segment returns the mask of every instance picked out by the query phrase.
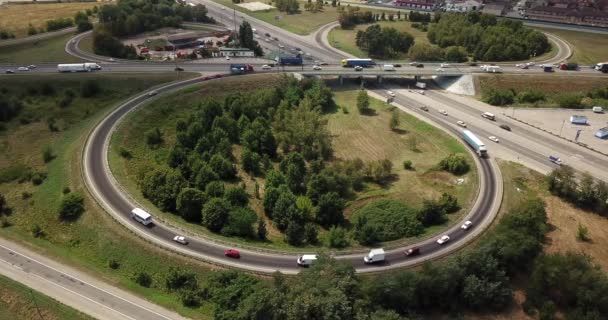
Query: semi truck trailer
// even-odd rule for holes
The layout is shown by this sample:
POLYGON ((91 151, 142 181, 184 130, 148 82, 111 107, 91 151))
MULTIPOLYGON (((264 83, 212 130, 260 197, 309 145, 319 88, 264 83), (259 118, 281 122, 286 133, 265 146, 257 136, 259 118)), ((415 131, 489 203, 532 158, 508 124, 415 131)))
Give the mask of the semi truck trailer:
POLYGON ((282 65, 301 65, 303 64, 303 60, 302 57, 282 57, 278 58, 278 63, 282 65))
POLYGON ((485 157, 487 154, 487 150, 485 144, 477 137, 470 131, 465 129, 466 130, 462 130, 462 136, 465 141, 475 150, 479 157, 485 157))
POLYGON ((58 64, 57 68, 59 72, 90 72, 96 70, 101 70, 102 68, 101 66, 96 63, 77 63, 73 64, 58 64))

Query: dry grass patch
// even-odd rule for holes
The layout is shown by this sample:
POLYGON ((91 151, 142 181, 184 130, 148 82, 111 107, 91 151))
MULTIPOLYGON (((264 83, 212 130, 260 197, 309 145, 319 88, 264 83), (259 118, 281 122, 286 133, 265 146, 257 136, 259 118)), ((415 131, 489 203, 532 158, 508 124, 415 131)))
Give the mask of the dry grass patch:
POLYGON ((608 37, 604 34, 564 30, 549 28, 536 28, 555 35, 570 43, 573 49, 573 55, 569 60, 573 62, 584 64, 594 64, 605 61, 607 57, 605 52, 608 52, 608 37))
POLYGON ((29 24, 31 24, 37 29, 41 28, 46 29, 46 21, 61 18, 73 18, 76 12, 91 9, 98 4, 95 2, 71 2, 69 3, 57 3, 35 4, 6 4, 0 8, 0 29, 5 29, 14 32, 16 37, 26 37, 29 24))
POLYGON ((513 89, 517 92, 532 89, 538 90, 550 94, 569 92, 586 92, 591 90, 608 86, 608 78, 604 77, 586 76, 578 76, 575 81, 572 77, 554 75, 475 75, 476 92, 481 92, 490 88, 503 90, 513 89))

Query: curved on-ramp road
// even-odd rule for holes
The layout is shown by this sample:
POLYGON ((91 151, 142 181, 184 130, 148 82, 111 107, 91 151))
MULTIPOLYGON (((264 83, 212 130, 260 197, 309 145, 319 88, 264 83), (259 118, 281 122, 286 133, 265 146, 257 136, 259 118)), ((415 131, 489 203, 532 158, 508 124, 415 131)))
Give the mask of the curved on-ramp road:
MULTIPOLYGON (((236 247, 218 242, 210 238, 190 237, 190 243, 186 246, 180 245, 172 241, 174 235, 183 233, 155 220, 155 223, 147 227, 130 219, 130 211, 135 207, 140 207, 120 187, 113 177, 108 164, 108 152, 111 135, 125 115, 147 102, 151 97, 145 92, 123 103, 105 117, 89 134, 83 151, 83 175, 88 188, 100 205, 118 221, 139 236, 161 247, 212 263, 263 273, 278 271, 290 274, 296 273, 300 270, 296 264, 297 254, 261 252, 254 249, 241 249, 241 259, 225 258, 223 250, 236 247)), ((387 250, 386 263, 369 266, 363 263, 363 257, 367 252, 352 254, 335 254, 336 259, 348 261, 360 272, 372 272, 413 265, 445 255, 463 246, 483 231, 491 222, 498 211, 502 196, 502 181, 498 170, 492 160, 475 158, 479 169, 480 191, 474 206, 465 219, 473 221, 473 227, 467 231, 460 229, 460 223, 442 233, 450 235, 451 241, 441 246, 435 242, 437 237, 430 238, 415 245, 420 248, 421 254, 414 258, 406 258, 402 248, 387 250)), ((171 83, 155 89, 160 94, 172 91, 205 81, 202 77, 179 82, 171 83)), ((454 135, 459 134, 457 129, 443 125, 443 129, 454 135)))

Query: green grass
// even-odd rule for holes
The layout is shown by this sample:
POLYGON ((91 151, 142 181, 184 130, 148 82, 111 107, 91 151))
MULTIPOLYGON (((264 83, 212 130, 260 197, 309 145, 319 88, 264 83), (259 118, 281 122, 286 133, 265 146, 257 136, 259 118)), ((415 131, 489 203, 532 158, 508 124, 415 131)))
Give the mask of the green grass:
MULTIPOLYGON (((329 23, 337 20, 338 15, 337 8, 330 5, 325 5, 322 11, 316 13, 304 11, 304 4, 308 1, 300 1, 300 8, 301 12, 296 14, 287 14, 276 9, 261 11, 250 11, 234 4, 229 0, 212 0, 229 8, 234 8, 239 11, 266 22, 296 34, 303 35, 307 35, 312 33, 322 26, 329 23), (281 18, 276 19, 277 15, 281 18)), ((230 26, 232 22, 230 21, 220 20, 219 22, 230 26)), ((396 12, 396 10, 386 11, 387 12, 396 12)), ((370 10, 376 12, 382 12, 377 10, 370 10)), ((249 3, 254 1, 245 1, 249 3)))
MULTIPOLYGON (((366 24, 362 25, 358 25, 353 29, 342 29, 339 27, 335 28, 329 33, 328 38, 329 43, 334 47, 360 58, 364 58, 369 57, 367 53, 359 48, 356 44, 355 38, 357 31, 363 31, 373 24, 366 24)), ((429 43, 426 33, 412 27, 411 26, 411 22, 407 21, 382 21, 378 23, 381 27, 391 27, 403 32, 406 32, 413 36, 416 43, 429 43)), ((397 59, 406 59, 406 54, 402 53, 397 59)))
POLYGON ((83 38, 82 38, 80 42, 79 43, 79 48, 84 51, 92 53, 94 52, 93 49, 93 37, 91 36, 87 36, 83 38))
POLYGON ((33 42, 3 47, 0 47, 0 63, 18 63, 22 64, 51 63, 57 63, 78 62, 82 60, 69 55, 65 52, 64 48, 67 41, 74 36, 69 34, 33 42))
POLYGON ((606 54, 608 51, 608 37, 604 34, 590 33, 575 31, 546 28, 536 28, 555 35, 570 43, 573 49, 573 54, 569 61, 581 64, 594 64, 608 60, 608 56, 606 54))
POLYGON ((27 104, 20 117, 10 122, 0 134, 0 143, 5 151, 0 156, 0 168, 21 163, 37 171, 46 171, 49 177, 38 187, 28 182, 20 183, 16 181, 0 184, 0 193, 6 196, 8 204, 14 211, 8 218, 12 226, 0 230, 0 236, 28 244, 50 256, 85 269, 113 284, 129 289, 151 301, 195 319, 204 319, 211 315, 210 304, 204 303, 200 308, 194 309, 183 307, 178 296, 164 290, 164 277, 170 266, 186 267, 196 272, 202 279, 208 270, 200 263, 159 250, 128 232, 125 228, 113 221, 106 212, 101 209, 87 193, 81 177, 81 151, 88 132, 115 104, 138 92, 173 79, 172 75, 157 74, 143 75, 116 75, 84 74, 74 75, 18 76, 0 79, 0 86, 18 95, 28 91, 27 87, 50 83, 60 92, 70 88, 78 93, 82 80, 97 79, 103 88, 103 95, 96 98, 76 98, 69 107, 62 109, 55 104, 58 98, 32 94, 22 100, 27 104), (86 212, 76 222, 62 223, 58 220, 57 211, 63 189, 66 185, 74 192, 79 192, 85 195, 86 212), (142 288, 131 279, 137 271, 145 271, 151 274, 154 280, 152 288, 142 288), (41 151, 45 145, 51 146, 56 158, 47 164, 42 163, 41 151), (46 123, 46 117, 55 116, 60 132, 50 133, 46 123), (33 238, 30 231, 34 224, 40 225, 45 233, 44 238, 33 238), (119 269, 113 270, 108 267, 108 262, 112 258, 120 263, 119 269), (21 119, 26 118, 27 113, 31 123, 22 124, 21 119), (22 192, 30 192, 32 197, 24 198, 22 192))
MULTIPOLYGON (((372 99, 372 106, 376 111, 376 116, 361 116, 356 112, 355 101, 357 92, 353 90, 336 90, 334 99, 338 105, 349 112, 338 111, 327 116, 329 123, 328 127, 334 138, 335 155, 339 159, 346 159, 356 155, 364 160, 377 160, 386 157, 393 162, 393 166, 397 179, 386 187, 370 184, 351 201, 345 213, 347 217, 356 209, 374 200, 387 197, 403 201, 413 206, 421 205, 421 198, 435 198, 446 192, 456 195, 463 207, 468 208, 473 200, 478 183, 477 173, 473 171, 463 177, 468 181, 459 187, 454 184, 456 178, 450 174, 432 170, 440 159, 452 152, 466 153, 464 146, 434 127, 404 113, 400 113, 402 133, 394 133, 388 129, 389 112, 382 102, 372 99), (417 171, 404 171, 402 161, 408 159, 414 163, 417 171), (409 150, 410 139, 417 139, 417 151, 409 150)), ((269 226, 269 241, 262 242, 213 234, 200 225, 187 223, 174 214, 162 212, 141 195, 137 182, 144 173, 157 168, 166 167, 166 157, 175 139, 175 122, 179 119, 186 119, 195 109, 191 102, 204 97, 221 98, 229 93, 225 88, 230 87, 230 92, 241 92, 267 86, 274 78, 264 79, 270 75, 259 75, 247 77, 237 77, 193 87, 165 97, 129 115, 113 135, 110 147, 109 161, 116 178, 135 200, 151 210, 155 216, 200 235, 205 235, 246 246, 253 246, 291 251, 309 251, 310 247, 294 248, 284 242, 282 234, 269 226), (152 151, 141 138, 141 133, 157 126, 163 133, 165 144, 152 151), (132 159, 123 159, 119 152, 122 147, 132 154, 132 159)), ((246 175, 240 174, 247 190, 252 194, 254 181, 246 175)), ((257 199, 251 199, 251 207, 262 215, 262 202, 257 199)), ((444 225, 428 229, 422 237, 446 227, 444 225)), ((459 218, 466 209, 449 217, 451 221, 459 218)), ((402 239, 399 243, 413 241, 416 239, 402 239)), ((320 232, 320 239, 324 239, 324 232, 320 232)))
POLYGON ((38 319, 42 316, 45 319, 55 319, 88 320, 92 318, 41 293, 31 290, 30 288, 8 278, 0 275, 0 319, 25 320, 34 319, 38 319))

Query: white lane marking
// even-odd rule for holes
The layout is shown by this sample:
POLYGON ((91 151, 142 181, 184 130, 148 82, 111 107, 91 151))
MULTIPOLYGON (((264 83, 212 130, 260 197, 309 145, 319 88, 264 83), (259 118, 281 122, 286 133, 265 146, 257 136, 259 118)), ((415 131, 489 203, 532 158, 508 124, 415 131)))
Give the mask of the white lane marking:
POLYGON ((171 319, 157 312, 135 303, 118 296, 103 289, 88 283, 75 277, 69 275, 50 266, 38 261, 37 260, 27 256, 0 244, 0 247, 5 249, 10 252, 14 252, 17 255, 19 255, 24 258, 36 262, 36 263, 52 270, 60 274, 62 274, 89 286, 107 294, 125 302, 154 314, 161 317, 165 319, 171 320, 171 319))

